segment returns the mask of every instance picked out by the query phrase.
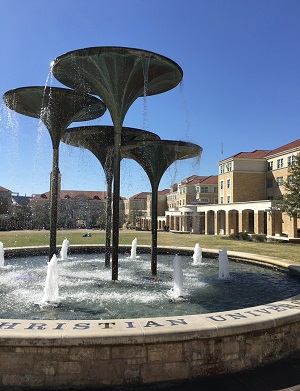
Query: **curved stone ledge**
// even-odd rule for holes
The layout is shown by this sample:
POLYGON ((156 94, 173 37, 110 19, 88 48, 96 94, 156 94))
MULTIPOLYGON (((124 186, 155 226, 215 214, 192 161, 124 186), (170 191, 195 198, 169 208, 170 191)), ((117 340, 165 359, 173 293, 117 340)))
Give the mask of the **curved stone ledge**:
MULTIPOLYGON (((38 388, 76 388, 143 385, 161 382, 192 380, 198 377, 239 371, 284 358, 300 352, 300 296, 273 303, 230 311, 175 317, 99 320, 34 320, 0 319, 0 371, 1 387, 38 388)), ((289 272, 298 272, 298 267, 289 261, 241 253, 227 252, 230 257, 268 264, 285 269, 289 272)), ((160 247, 158 251, 192 253, 193 249, 189 248, 171 249, 160 247)), ((26 248, 26 255, 46 252, 47 248, 26 248)), ((204 255, 217 256, 217 251, 203 250, 204 255)), ((17 253, 16 249, 6 249, 4 253, 17 253)), ((75 250, 73 245, 71 251, 80 251, 80 246, 75 250)), ((98 252, 100 246, 93 246, 98 252)), ((25 250, 20 248, 19 254, 25 250)))

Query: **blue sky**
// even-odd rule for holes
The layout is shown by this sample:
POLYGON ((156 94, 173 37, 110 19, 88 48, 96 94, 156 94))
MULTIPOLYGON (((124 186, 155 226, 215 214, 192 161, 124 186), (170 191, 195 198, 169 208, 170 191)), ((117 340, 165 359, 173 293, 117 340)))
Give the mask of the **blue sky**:
MULTIPOLYGON (((203 149, 200 164, 193 159, 176 163, 169 168, 161 180, 160 189, 168 188, 171 184, 193 174, 202 175, 218 174, 218 161, 239 152, 260 149, 273 149, 299 138, 300 120, 300 0, 53 0, 0 0, 0 95, 13 88, 39 85, 63 86, 49 75, 50 64, 57 56, 72 50, 95 46, 124 46, 149 50, 171 58, 182 67, 184 75, 181 85, 165 93, 148 97, 145 109, 143 98, 137 99, 128 112, 123 125, 148 130, 159 134, 162 139, 189 141, 200 145, 203 149)), ((0 185, 13 191, 29 195, 49 190, 49 176, 52 164, 50 137, 47 130, 37 120, 9 111, 1 102, 0 111, 0 185)), ((105 180, 102 168, 92 153, 63 145, 60 149, 60 165, 63 189, 84 190, 105 190, 105 180)), ((136 163, 126 160, 121 164, 121 195, 128 197, 142 191, 151 191, 147 176, 136 163)), ((97 123, 104 125, 112 124, 107 112, 97 123)))

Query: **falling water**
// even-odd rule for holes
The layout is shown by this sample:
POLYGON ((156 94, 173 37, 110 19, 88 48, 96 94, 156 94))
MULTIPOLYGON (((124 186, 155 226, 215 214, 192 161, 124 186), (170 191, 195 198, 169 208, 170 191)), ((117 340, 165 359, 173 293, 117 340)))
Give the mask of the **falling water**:
POLYGON ((184 87, 183 83, 183 79, 182 79, 179 84, 180 88, 179 87, 182 103, 184 110, 185 116, 186 134, 186 140, 189 140, 189 135, 190 125, 189 114, 186 102, 184 98, 183 87, 184 87))
POLYGON ((4 243, 0 242, 0 268, 4 267, 4 249, 3 244, 4 243))
MULTIPOLYGON (((4 154, 1 153, 1 159, 4 160, 4 159, 8 161, 8 172, 5 173, 9 179, 11 184, 11 188, 15 187, 20 182, 19 173, 16 169, 17 162, 19 161, 20 153, 19 149, 20 131, 20 127, 18 118, 18 114, 13 110, 9 109, 6 105, 3 108, 3 115, 2 122, 7 132, 7 135, 3 137, 3 142, 2 146, 4 154), (4 145, 7 144, 7 147, 4 145)), ((13 103, 14 107, 17 103, 15 98, 13 103)))
POLYGON ((59 303, 59 298, 58 294, 59 290, 58 285, 58 277, 57 262, 57 258, 55 254, 54 254, 51 259, 48 263, 47 275, 45 284, 44 293, 44 297, 43 302, 48 303, 55 304, 59 303))
POLYGON ((172 294, 174 298, 178 298, 183 296, 183 275, 181 258, 180 256, 176 254, 174 259, 173 262, 173 272, 174 284, 172 290, 172 294))
POLYGON ((202 259, 202 250, 198 242, 195 246, 194 250, 193 259, 193 264, 195 265, 199 265, 201 263, 202 259))
POLYGON ((48 101, 48 107, 45 103, 45 98, 46 88, 50 85, 51 86, 53 78, 52 69, 52 64, 50 64, 50 69, 46 78, 41 106, 41 110, 39 115, 39 119, 37 125, 37 133, 34 152, 34 159, 32 175, 32 183, 35 187, 39 187, 40 179, 43 175, 44 169, 42 162, 45 163, 45 155, 48 156, 48 152, 46 153, 50 146, 49 144, 51 140, 50 140, 48 136, 49 134, 46 128, 44 123, 40 118, 47 118, 50 113, 50 98, 48 101))
POLYGON ((229 270, 229 263, 227 253, 227 251, 225 247, 223 249, 219 251, 219 279, 227 279, 230 277, 229 270))
POLYGON ((149 73, 150 57, 142 57, 142 63, 144 79, 144 84, 143 99, 144 103, 143 110, 143 130, 145 130, 149 127, 148 120, 147 100, 148 79, 149 73))
POLYGON ((62 246, 60 253, 60 256, 61 260, 67 260, 68 256, 68 251, 70 244, 68 239, 66 237, 63 241, 62 246))
POLYGON ((130 259, 136 259, 137 243, 137 238, 135 238, 132 242, 131 252, 130 259))

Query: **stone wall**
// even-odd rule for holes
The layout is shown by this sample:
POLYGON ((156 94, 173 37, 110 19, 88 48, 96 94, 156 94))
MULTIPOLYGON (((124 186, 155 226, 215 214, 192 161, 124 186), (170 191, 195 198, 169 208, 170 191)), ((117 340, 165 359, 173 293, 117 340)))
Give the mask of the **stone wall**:
POLYGON ((0 320, 0 387, 67 388, 105 387, 116 385, 138 385, 174 381, 183 381, 211 375, 234 372, 250 368, 292 355, 300 351, 300 297, 270 304, 239 310, 216 313, 178 317, 145 319, 90 320, 86 321, 66 320, 0 320))

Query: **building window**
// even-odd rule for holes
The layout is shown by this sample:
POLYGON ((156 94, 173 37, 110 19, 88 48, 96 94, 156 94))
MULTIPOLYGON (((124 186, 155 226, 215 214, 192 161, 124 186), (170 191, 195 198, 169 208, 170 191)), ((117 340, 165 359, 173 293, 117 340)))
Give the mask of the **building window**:
POLYGON ((201 193, 208 193, 208 186, 201 186, 201 193))
POLYGON ((216 199, 218 198, 214 199, 214 204, 218 204, 218 199, 216 199))
POLYGON ((287 182, 290 186, 292 184, 293 180, 293 175, 288 175, 287 180, 287 182))
POLYGON ((295 160, 295 156, 293 155, 289 156, 288 157, 288 166, 292 166, 294 164, 295 160))
POLYGON ((227 196, 227 203, 230 203, 231 201, 231 197, 229 196, 227 196))
POLYGON ((225 165, 223 164, 221 165, 220 166, 220 174, 223 174, 225 171, 225 165))
POLYGON ((273 161, 269 162, 268 163, 268 171, 272 171, 273 169, 273 161))
POLYGON ((209 203, 209 200, 206 198, 201 198, 200 202, 201 201, 203 203, 209 203))
POLYGON ((231 172, 232 170, 232 162, 230 162, 226 164, 226 166, 227 172, 231 172))
POLYGON ((216 186, 214 186, 214 190, 213 191, 214 193, 218 193, 218 187, 216 186))
POLYGON ((277 169, 283 168, 283 158, 279 159, 277 161, 277 169))
POLYGON ((281 187, 283 184, 283 177, 278 177, 277 179, 277 183, 278 187, 281 187))
POLYGON ((231 183, 230 179, 227 179, 227 189, 230 189, 231 185, 231 183))
POLYGON ((224 202, 224 197, 220 197, 220 203, 223 204, 224 202))
POLYGON ((273 186, 273 179, 268 179, 267 182, 267 188, 272 188, 273 186))
POLYGON ((224 186, 224 182, 222 179, 220 182, 220 189, 223 190, 224 186))

